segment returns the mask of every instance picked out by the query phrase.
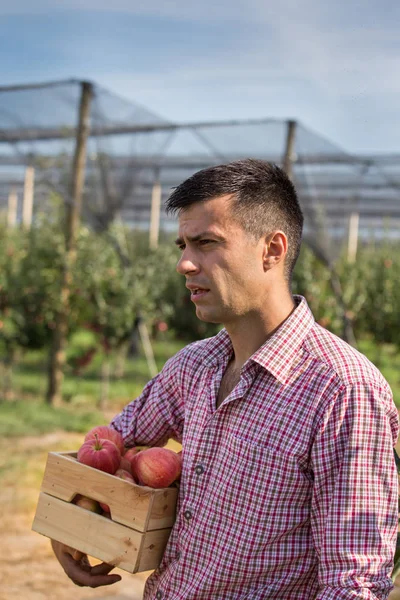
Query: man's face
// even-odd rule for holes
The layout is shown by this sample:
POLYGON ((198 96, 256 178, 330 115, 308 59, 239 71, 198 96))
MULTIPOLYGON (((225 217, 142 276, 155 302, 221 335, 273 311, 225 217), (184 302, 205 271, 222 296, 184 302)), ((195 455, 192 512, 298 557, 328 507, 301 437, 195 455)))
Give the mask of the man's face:
POLYGON ((191 290, 191 299, 195 304, 197 317, 204 321, 224 324, 226 326, 259 311, 265 299, 265 272, 263 268, 263 254, 265 246, 264 237, 256 243, 232 218, 230 212, 230 196, 222 196, 200 203, 196 203, 181 213, 179 217, 179 233, 176 242, 183 253, 177 265, 177 271, 186 277, 186 286, 191 290))

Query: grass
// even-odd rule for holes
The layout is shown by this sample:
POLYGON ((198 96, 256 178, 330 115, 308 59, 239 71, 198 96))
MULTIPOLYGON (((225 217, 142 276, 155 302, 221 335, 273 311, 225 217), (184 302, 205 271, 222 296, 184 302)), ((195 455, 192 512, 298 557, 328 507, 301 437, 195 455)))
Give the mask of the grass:
MULTIPOLYGON (((150 374, 145 357, 141 355, 127 360, 124 377, 120 379, 111 378, 105 411, 99 409, 102 383, 101 378, 101 364, 105 356, 99 353, 80 376, 73 375, 71 368, 66 370, 63 386, 63 406, 49 406, 44 402, 47 382, 46 377, 47 357, 43 352, 31 351, 26 353, 14 369, 13 376, 13 385, 14 401, 0 402, 0 436, 10 437, 45 434, 58 429, 74 432, 85 432, 94 425, 108 422, 110 417, 118 412, 130 401, 139 395, 150 378, 150 374)), ((166 361, 185 344, 175 341, 165 340, 154 342, 153 349, 157 366, 160 371, 166 361)), ((111 373, 113 369, 113 363, 111 363, 111 373)))
POLYGON ((41 435, 59 429, 67 431, 84 433, 96 425, 105 422, 104 416, 101 412, 94 410, 83 410, 77 411, 72 407, 55 407, 49 406, 37 400, 21 400, 21 401, 10 403, 3 403, 0 407, 0 437, 12 437, 30 435, 41 435))
POLYGON ((378 345, 370 339, 360 340, 358 345, 360 351, 368 357, 377 367, 381 372, 391 387, 396 406, 400 409, 400 349, 392 344, 380 344, 378 345))
MULTIPOLYGON (((96 355, 93 361, 80 376, 74 376, 71 369, 67 369, 63 386, 64 402, 62 406, 47 406, 44 401, 46 389, 46 369, 47 357, 44 352, 32 351, 26 353, 14 371, 13 380, 14 402, 0 402, 0 437, 19 437, 45 434, 59 430, 82 433, 97 424, 107 423, 113 415, 118 413, 127 403, 139 395, 150 377, 145 357, 141 354, 126 361, 125 376, 120 379, 111 378, 107 403, 104 411, 99 409, 99 401, 101 393, 101 363, 104 358, 102 354, 96 355)), ((376 345, 370 340, 364 340, 359 343, 359 349, 380 369, 392 388, 396 404, 400 409, 400 351, 392 345, 376 345)), ((152 343, 158 370, 162 368, 166 361, 185 344, 175 340, 166 339, 152 343)))

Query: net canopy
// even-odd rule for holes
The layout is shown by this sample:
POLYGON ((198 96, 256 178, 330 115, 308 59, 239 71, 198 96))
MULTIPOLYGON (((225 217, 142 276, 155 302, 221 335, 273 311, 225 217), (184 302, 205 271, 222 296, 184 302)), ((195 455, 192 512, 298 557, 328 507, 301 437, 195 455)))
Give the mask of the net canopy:
MULTIPOLYGON (((174 187, 199 169, 245 157, 262 158, 279 164, 283 162, 287 141, 288 121, 269 119, 247 120, 213 123, 172 123, 134 102, 126 100, 95 84, 91 84, 93 89, 82 214, 88 224, 101 232, 117 218, 134 228, 149 228, 154 183, 160 183, 163 202, 174 187)), ((301 123, 297 123, 292 154, 292 174, 305 215, 305 227, 308 235, 319 237, 331 253, 337 242, 328 247, 329 241, 346 240, 350 215, 359 214, 359 235, 367 239, 397 238, 400 224, 400 156, 353 156, 301 123)), ((21 219, 22 201, 27 166, 34 169, 34 211, 51 210, 54 194, 67 202, 71 201, 71 177, 82 82, 77 80, 0 88, 0 208, 6 211, 11 192, 19 199, 17 219, 21 219)), ((175 219, 166 215, 162 204, 159 224, 163 230, 176 229, 175 219)))

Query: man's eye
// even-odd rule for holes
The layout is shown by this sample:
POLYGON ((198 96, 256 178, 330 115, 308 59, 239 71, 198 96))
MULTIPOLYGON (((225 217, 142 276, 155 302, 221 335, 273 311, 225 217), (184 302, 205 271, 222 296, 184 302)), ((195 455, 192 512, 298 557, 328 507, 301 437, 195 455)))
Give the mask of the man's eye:
POLYGON ((200 240, 199 243, 201 245, 206 245, 212 242, 212 240, 204 239, 202 240, 200 240))
POLYGON ((182 252, 185 248, 186 247, 185 244, 182 244, 178 246, 179 250, 182 252))

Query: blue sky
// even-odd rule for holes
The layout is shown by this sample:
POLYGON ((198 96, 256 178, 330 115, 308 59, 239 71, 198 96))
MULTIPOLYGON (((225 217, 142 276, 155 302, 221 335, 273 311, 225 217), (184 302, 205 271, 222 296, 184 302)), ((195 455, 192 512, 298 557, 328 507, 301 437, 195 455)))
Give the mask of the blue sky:
POLYGON ((179 122, 258 117, 296 118, 350 152, 400 152, 400 2, 396 0, 338 0, 330 3, 314 0, 283 0, 272 2, 265 0, 205 0, 193 2, 186 0, 149 0, 139 3, 134 0, 37 0, 33 3, 26 0, 0 1, 0 85, 70 78, 90 79, 118 94, 141 104, 169 120, 179 122))

